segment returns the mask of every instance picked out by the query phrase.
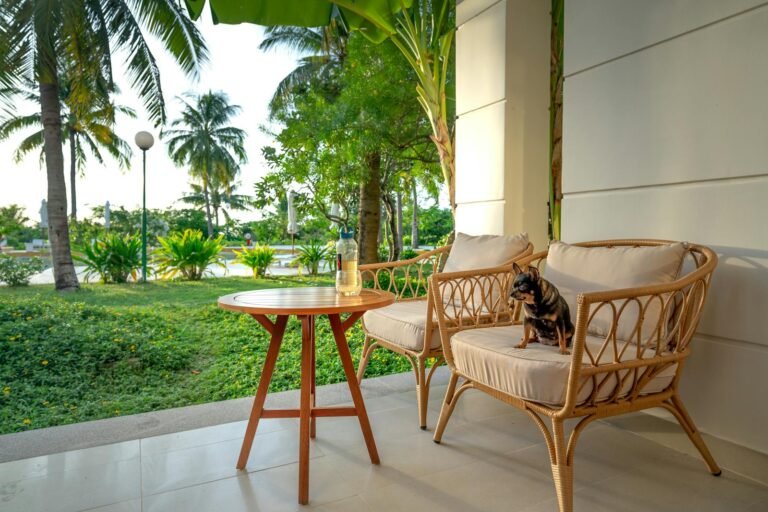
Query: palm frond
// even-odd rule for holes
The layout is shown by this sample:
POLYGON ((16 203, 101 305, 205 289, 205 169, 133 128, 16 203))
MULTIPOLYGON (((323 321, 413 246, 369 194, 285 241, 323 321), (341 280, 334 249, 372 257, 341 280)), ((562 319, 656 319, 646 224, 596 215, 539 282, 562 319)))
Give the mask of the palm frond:
POLYGON ((265 37, 260 44, 258 48, 263 51, 269 51, 278 48, 282 48, 301 53, 320 53, 323 49, 323 35, 321 29, 303 27, 285 26, 268 26, 265 30, 265 37))

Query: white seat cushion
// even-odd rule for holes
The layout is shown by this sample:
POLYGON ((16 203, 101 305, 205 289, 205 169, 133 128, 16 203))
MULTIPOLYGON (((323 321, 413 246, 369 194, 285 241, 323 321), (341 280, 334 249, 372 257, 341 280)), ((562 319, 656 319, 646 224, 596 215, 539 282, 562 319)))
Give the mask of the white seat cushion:
MULTIPOLYGON (((450 340, 455 364, 459 372, 489 387, 523 399, 553 406, 564 405, 567 384, 570 368, 571 356, 559 354, 558 347, 531 343, 524 349, 515 348, 522 336, 522 325, 504 327, 482 328, 457 332, 450 340)), ((671 382, 676 371, 676 364, 662 371, 645 387, 642 394, 648 394, 664 390, 671 382)), ((615 384, 611 382, 603 386, 598 393, 598 401, 607 399, 614 392, 615 384)), ((592 391, 592 383, 588 382, 580 390, 576 403, 580 404, 588 399, 592 391)), ((604 339, 588 336, 587 343, 594 355, 598 354, 604 339)), ((610 363, 613 353, 607 349, 600 359, 600 363, 610 363)), ((636 351, 626 350, 620 360, 625 361, 636 357, 636 351)), ((627 394, 632 383, 630 377, 622 390, 621 397, 627 394)), ((642 357, 649 358, 655 356, 655 351, 647 350, 642 357)), ((585 352, 584 362, 591 365, 585 352)))
MULTIPOLYGON (((386 307, 368 311, 364 314, 363 319, 366 331, 375 337, 379 338, 401 347, 415 351, 422 351, 424 344, 426 323, 427 319, 427 299, 422 300, 398 301, 386 307)), ((431 335, 430 349, 440 347, 440 337, 436 319, 433 318, 433 331, 431 335)))

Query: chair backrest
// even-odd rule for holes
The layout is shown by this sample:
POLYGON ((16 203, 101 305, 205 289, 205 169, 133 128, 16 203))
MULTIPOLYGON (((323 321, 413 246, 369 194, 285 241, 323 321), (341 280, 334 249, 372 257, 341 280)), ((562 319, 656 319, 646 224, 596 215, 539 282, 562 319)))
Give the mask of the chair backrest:
MULTIPOLYGON (((360 269, 362 278, 367 287, 389 291, 395 294, 398 300, 422 299, 429 295, 429 278, 440 271, 449 255, 452 245, 447 245, 421 254, 411 259, 394 262, 386 262, 374 264, 361 265, 360 269)), ((529 241, 523 250, 504 263, 505 267, 522 258, 530 256, 533 252, 533 246, 529 241)))
POLYGON ((414 258, 393 262, 386 262, 362 265, 359 267, 364 285, 371 288, 385 290, 395 294, 398 300, 421 298, 428 294, 428 287, 427 280, 432 273, 441 266, 451 249, 451 245, 446 245, 420 254, 414 258))

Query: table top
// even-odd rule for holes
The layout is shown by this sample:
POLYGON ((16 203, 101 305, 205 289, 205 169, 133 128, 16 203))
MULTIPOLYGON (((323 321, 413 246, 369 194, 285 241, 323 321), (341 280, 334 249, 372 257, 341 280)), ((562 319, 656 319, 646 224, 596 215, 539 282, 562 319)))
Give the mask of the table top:
POLYGON ((388 291, 365 289, 357 296, 343 296, 337 293, 334 287, 298 287, 290 288, 269 289, 240 292, 220 297, 218 303, 220 308, 252 314, 307 315, 348 313, 365 311, 387 306, 395 302, 396 296, 388 291))

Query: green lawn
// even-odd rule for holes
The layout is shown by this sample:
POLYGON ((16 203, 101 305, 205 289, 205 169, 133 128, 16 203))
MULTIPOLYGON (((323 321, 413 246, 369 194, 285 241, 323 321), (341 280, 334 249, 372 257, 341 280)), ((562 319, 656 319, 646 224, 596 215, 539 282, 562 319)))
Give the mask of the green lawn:
MULTIPOLYGON (((269 339, 267 333, 251 317, 218 309, 215 300, 222 295, 248 289, 294 286, 332 286, 331 278, 275 278, 259 279, 231 277, 191 282, 155 282, 145 285, 84 285, 80 292, 58 295, 50 285, 0 290, 0 434, 201 403, 251 396, 255 392, 269 339)), ((289 323, 270 391, 299 388, 301 327, 294 318, 289 323)), ((318 336, 317 378, 319 385, 345 380, 327 320, 317 322, 318 336)), ((373 376, 410 370, 406 359, 382 350, 375 352, 366 375, 373 376)), ((348 332, 355 360, 359 356, 362 334, 359 324, 348 332)))

